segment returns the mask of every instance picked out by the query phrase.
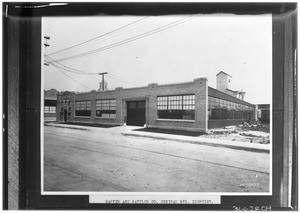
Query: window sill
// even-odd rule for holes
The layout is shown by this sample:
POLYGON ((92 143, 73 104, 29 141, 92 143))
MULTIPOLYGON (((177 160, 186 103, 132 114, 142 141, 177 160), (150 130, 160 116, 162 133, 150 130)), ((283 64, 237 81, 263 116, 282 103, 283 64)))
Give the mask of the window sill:
POLYGON ((171 122, 169 121, 174 122, 186 122, 193 123, 196 121, 194 120, 190 120, 176 119, 156 119, 156 121, 164 121, 171 122))
POLYGON ((208 121, 214 121, 227 120, 249 120, 245 118, 240 118, 242 119, 208 119, 208 121))
POLYGON ((94 118, 99 119, 106 119, 115 120, 117 118, 107 117, 97 117, 97 116, 94 118))
POLYGON ((74 118, 91 118, 91 116, 74 116, 74 118))

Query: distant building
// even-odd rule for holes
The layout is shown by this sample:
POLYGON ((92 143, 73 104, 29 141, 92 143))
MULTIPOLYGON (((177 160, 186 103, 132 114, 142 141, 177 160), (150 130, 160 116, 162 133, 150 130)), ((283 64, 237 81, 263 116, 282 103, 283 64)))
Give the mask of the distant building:
POLYGON ((52 89, 50 90, 44 91, 44 121, 56 121, 56 113, 57 99, 57 95, 58 91, 54 89, 52 89))
POLYGON ((270 104, 258 104, 257 107, 257 117, 260 122, 265 124, 269 124, 270 122, 270 104))
POLYGON ((230 81, 222 83, 222 79, 228 80, 228 74, 219 73, 217 76, 219 85, 217 90, 207 86, 207 78, 198 78, 188 82, 160 85, 153 83, 143 87, 131 88, 125 89, 121 87, 111 90, 76 94, 71 92, 65 93, 59 93, 57 96, 57 119, 62 122, 99 123, 99 124, 144 126, 156 128, 173 129, 195 131, 206 131, 210 128, 222 127, 230 125, 236 125, 245 122, 254 122, 255 105, 238 98, 235 94, 241 94, 237 92, 233 94, 227 91, 230 81))
POLYGON ((240 99, 244 100, 245 95, 246 93, 242 90, 232 90, 231 85, 232 77, 228 74, 222 71, 217 74, 217 85, 216 89, 230 95, 240 99))
MULTIPOLYGON (((58 97, 57 102, 57 114, 56 114, 58 122, 59 121, 66 122, 72 120, 71 112, 73 107, 70 105, 72 105, 71 100, 73 100, 75 96, 75 92, 65 91, 64 92, 58 93, 57 96, 58 97), (64 97, 64 99, 59 98, 61 97, 64 97)), ((76 94, 80 96, 81 93, 76 94)))

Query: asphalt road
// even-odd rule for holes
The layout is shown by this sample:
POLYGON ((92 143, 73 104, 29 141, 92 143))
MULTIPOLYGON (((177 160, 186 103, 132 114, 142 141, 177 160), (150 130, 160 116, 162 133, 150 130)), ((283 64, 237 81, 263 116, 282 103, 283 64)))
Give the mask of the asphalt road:
POLYGON ((44 191, 119 191, 158 192, 269 192, 269 177, 270 155, 266 153, 257 153, 225 148, 155 139, 130 137, 121 135, 122 127, 106 128, 100 128, 89 130, 45 126, 44 143, 44 191))

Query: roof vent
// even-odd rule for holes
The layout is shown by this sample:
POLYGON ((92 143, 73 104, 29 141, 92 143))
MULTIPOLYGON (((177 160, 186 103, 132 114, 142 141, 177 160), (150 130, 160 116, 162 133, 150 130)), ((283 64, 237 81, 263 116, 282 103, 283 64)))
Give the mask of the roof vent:
POLYGON ((154 88, 158 86, 158 83, 152 83, 148 84, 148 87, 154 88))

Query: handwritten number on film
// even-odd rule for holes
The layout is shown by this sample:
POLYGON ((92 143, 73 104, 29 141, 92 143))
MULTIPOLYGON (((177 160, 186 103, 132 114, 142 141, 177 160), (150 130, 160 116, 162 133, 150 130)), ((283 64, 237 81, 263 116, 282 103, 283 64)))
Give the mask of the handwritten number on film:
POLYGON ((233 206, 233 209, 237 211, 271 211, 271 205, 267 206, 251 206, 247 207, 233 206))

